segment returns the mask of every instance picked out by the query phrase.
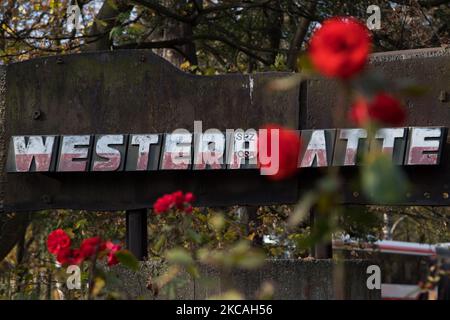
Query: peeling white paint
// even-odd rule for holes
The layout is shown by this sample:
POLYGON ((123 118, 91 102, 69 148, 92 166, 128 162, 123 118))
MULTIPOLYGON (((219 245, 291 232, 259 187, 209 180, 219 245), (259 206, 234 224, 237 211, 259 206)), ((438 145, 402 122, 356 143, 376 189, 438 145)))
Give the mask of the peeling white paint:
POLYGON ((254 84, 254 80, 252 76, 253 75, 249 75, 249 91, 250 101, 251 105, 253 102, 253 96, 254 84))

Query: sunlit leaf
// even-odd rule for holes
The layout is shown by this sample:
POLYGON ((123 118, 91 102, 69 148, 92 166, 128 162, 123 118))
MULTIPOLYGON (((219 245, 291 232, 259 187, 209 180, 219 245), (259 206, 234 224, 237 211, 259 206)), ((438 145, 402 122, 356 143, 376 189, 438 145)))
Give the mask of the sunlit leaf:
POLYGON ((271 283, 267 281, 264 281, 261 286, 257 293, 257 299, 260 300, 268 300, 273 299, 275 291, 274 285, 271 283))
POLYGON ((212 300, 243 300, 244 298, 244 297, 241 293, 236 290, 229 290, 219 295, 215 295, 210 297, 209 299, 212 300))
POLYGON ((424 95, 425 94, 429 91, 429 88, 425 86, 419 84, 415 81, 412 79, 401 79, 395 81, 396 85, 398 89, 397 90, 402 94, 409 96, 415 96, 415 97, 424 95))
POLYGON ((298 70, 304 74, 311 74, 315 73, 315 69, 310 58, 308 54, 300 54, 297 60, 297 64, 298 70))
POLYGON ((210 219, 209 218, 209 223, 217 233, 219 231, 225 226, 225 219, 222 214, 217 213, 217 214, 212 215, 210 219))
POLYGON ((186 61, 180 64, 180 69, 184 71, 188 71, 191 65, 189 61, 186 60, 186 61))
POLYGON ((189 265, 186 269, 186 270, 192 277, 196 279, 200 277, 200 273, 197 267, 193 264, 189 265))
POLYGON ((166 237, 165 235, 161 235, 156 242, 153 248, 155 252, 160 252, 160 251, 162 247, 166 242, 166 237))
POLYGON ((275 91, 286 91, 294 88, 300 84, 305 78, 303 74, 299 73, 296 73, 289 76, 284 77, 269 81, 268 86, 267 85, 268 90, 275 91))
POLYGON ((104 279, 100 277, 96 277, 94 280, 92 291, 92 294, 94 297, 98 296, 101 291, 105 286, 105 284, 106 284, 104 279))

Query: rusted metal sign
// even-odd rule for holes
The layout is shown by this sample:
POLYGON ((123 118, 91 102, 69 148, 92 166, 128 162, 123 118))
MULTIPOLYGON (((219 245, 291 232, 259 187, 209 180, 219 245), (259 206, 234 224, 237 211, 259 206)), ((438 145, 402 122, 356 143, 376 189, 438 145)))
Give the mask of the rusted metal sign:
MULTIPOLYGON (((38 172, 102 172, 173 170, 189 170, 193 168, 197 170, 240 169, 254 168, 257 157, 257 140, 262 138, 261 134, 257 135, 256 130, 246 134, 240 131, 228 130, 227 134, 223 133, 204 133, 194 134, 190 133, 111 135, 46 136, 11 136, 7 167, 7 171, 11 173, 38 172), (129 144, 140 150, 129 158, 126 152, 129 144), (152 145, 162 144, 163 148, 152 148, 152 145), (123 166, 127 158, 128 167, 123 166), (246 164, 246 162, 253 162, 252 166, 246 164)), ((368 142, 366 129, 314 130, 299 131, 298 133, 305 142, 305 147, 298 163, 298 168, 336 166, 353 166, 357 164, 358 154, 369 148, 378 149, 387 154, 399 165, 438 165, 447 133, 446 128, 434 127, 414 128, 383 128, 376 131, 374 141, 368 142)), ((268 158, 278 157, 277 143, 271 146, 271 153, 268 158)))
MULTIPOLYGON (((222 145, 223 137, 213 134, 204 135, 200 141, 191 140, 195 120, 201 120, 204 128, 215 128, 222 132, 229 128, 259 128, 268 123, 275 122, 294 128, 298 127, 299 112, 298 87, 286 92, 267 92, 266 83, 289 74, 269 73, 250 75, 237 74, 208 77, 195 76, 182 72, 148 50, 127 50, 112 52, 92 53, 42 58, 0 67, 3 78, 0 94, 1 140, 0 165, 1 173, 0 194, 4 211, 68 208, 103 210, 124 210, 150 207, 158 196, 176 190, 196 192, 198 205, 219 206, 223 205, 293 203, 298 196, 296 179, 272 184, 256 170, 233 170, 257 165, 253 158, 230 158, 231 170, 201 170, 217 168, 228 161, 217 154, 192 167, 185 159, 190 148, 196 144, 205 152, 213 141, 218 150, 232 147, 222 145), (17 147, 41 145, 41 153, 30 164, 30 157, 18 152, 17 165, 20 170, 45 171, 48 166, 55 171, 28 174, 8 173, 6 157, 15 153, 8 151, 12 136, 16 136, 17 147), (175 145, 188 144, 176 156, 177 160, 175 165, 170 157, 157 158, 156 154, 171 154, 175 145), (187 134, 173 132, 179 128, 185 128, 187 134), (82 170, 90 173, 73 172, 82 170), (47 136, 55 135, 53 140, 47 136)), ((242 139, 233 146, 237 154, 246 153, 254 144, 245 142, 246 131, 238 136, 242 139)))
POLYGON ((374 55, 371 62, 393 78, 417 78, 431 87, 429 96, 407 101, 410 122, 407 128, 386 128, 377 132, 375 141, 367 142, 367 134, 363 129, 341 128, 332 119, 337 87, 333 81, 318 79, 310 80, 288 91, 269 91, 266 83, 289 74, 271 73, 201 77, 183 73, 147 50, 105 52, 42 58, 0 67, 0 146, 0 196, 4 211, 33 210, 51 208, 69 208, 103 210, 124 210, 149 207, 159 195, 179 189, 196 192, 199 205, 212 206, 294 203, 303 191, 309 189, 322 172, 318 167, 340 166, 346 181, 343 191, 345 203, 367 203, 353 183, 359 153, 367 148, 378 148, 391 155, 394 162, 405 167, 414 187, 401 204, 449 205, 450 162, 446 128, 450 126, 450 103, 439 98, 442 90, 450 90, 450 53, 443 48, 374 55), (257 130, 268 123, 277 123, 299 129, 305 142, 299 159, 300 177, 275 183, 269 181, 256 170, 257 130), (195 120, 202 121, 203 126, 215 130, 200 130, 203 134, 195 134, 195 120), (246 128, 231 133, 226 129, 246 128))

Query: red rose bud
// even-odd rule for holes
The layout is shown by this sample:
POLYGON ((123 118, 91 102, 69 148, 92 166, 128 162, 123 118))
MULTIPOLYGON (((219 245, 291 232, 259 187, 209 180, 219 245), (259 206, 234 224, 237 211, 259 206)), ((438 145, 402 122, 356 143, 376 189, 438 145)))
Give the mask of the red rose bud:
POLYGON ((319 29, 315 31, 311 39, 308 51, 311 61, 314 66, 319 72, 325 76, 333 78, 348 79, 360 72, 366 65, 370 51, 371 43, 371 38, 366 26, 355 19, 350 17, 335 17, 325 21, 319 29))
POLYGON ((357 100, 351 107, 349 117, 351 121, 357 125, 365 126, 369 120, 379 123, 382 125, 399 126, 403 124, 406 118, 406 113, 405 109, 399 100, 386 93, 378 93, 372 101, 368 101, 362 98, 357 100))
POLYGON ((60 250, 70 248, 71 243, 71 239, 70 238, 65 231, 61 229, 57 229, 57 230, 52 231, 49 235, 47 239, 47 247, 49 252, 56 255, 58 254, 60 250))
POLYGON ((301 140, 297 132, 293 130, 275 125, 269 125, 259 131, 258 144, 258 166, 261 170, 261 174, 266 175, 273 180, 282 180, 290 177, 296 174, 298 170, 298 162, 301 145, 301 140))

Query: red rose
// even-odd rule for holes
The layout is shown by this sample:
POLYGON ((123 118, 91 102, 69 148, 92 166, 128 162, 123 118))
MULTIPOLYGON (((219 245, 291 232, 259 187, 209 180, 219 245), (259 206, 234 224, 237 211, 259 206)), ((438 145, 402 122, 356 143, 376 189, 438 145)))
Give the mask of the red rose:
POLYGON ((349 120, 359 126, 365 126, 365 125, 369 119, 368 107, 367 102, 363 99, 359 99, 358 101, 353 104, 349 112, 349 120))
POLYGON ((116 253, 121 250, 121 246, 110 241, 109 241, 107 242, 106 243, 106 249, 108 250, 107 261, 108 262, 108 266, 112 266, 118 264, 119 262, 116 256, 116 253))
POLYGON ((75 249, 73 250, 69 248, 64 248, 59 251, 57 255, 56 260, 62 265, 77 265, 83 262, 84 261, 84 257, 82 255, 80 250, 79 249, 75 249))
POLYGON ((86 239, 82 241, 80 248, 81 255, 86 259, 92 257, 92 256, 97 254, 102 251, 105 250, 105 245, 101 239, 100 237, 92 237, 86 239))
POLYGON ((184 212, 188 214, 192 213, 193 209, 194 208, 190 205, 188 205, 184 210, 184 212))
POLYGON ((195 199, 195 195, 194 197, 193 193, 189 192, 187 194, 186 192, 184 199, 185 197, 184 201, 188 203, 192 203, 195 199))
POLYGON ((57 254, 60 250, 69 248, 71 244, 71 240, 70 238, 65 231, 61 229, 59 229, 52 231, 49 235, 47 241, 47 247, 49 252, 53 254, 57 254))
POLYGON ((174 206, 175 202, 174 198, 171 194, 167 194, 157 199, 157 201, 155 202, 153 207, 156 214, 159 214, 167 212, 170 209, 174 206))
POLYGON ((309 47, 309 55, 312 63, 319 72, 328 77, 347 79, 353 76, 364 68, 367 62, 371 44, 371 40, 367 27, 355 19, 350 17, 335 17, 325 21, 319 29, 315 31, 311 39, 309 47))
POLYGON ((182 191, 177 191, 173 193, 172 192, 173 201, 176 206, 178 209, 182 209, 184 206, 184 196, 182 191))
POLYGON ((191 193, 182 194, 184 193, 181 191, 177 191, 171 194, 167 194, 157 199, 153 206, 155 213, 158 214, 164 213, 175 207, 179 210, 183 210, 184 212, 189 213, 192 211, 192 207, 190 204, 194 199, 194 195, 191 193))
POLYGON ((279 136, 278 147, 279 151, 278 168, 277 172, 267 176, 273 180, 280 180, 288 178, 296 174, 298 169, 299 154, 301 146, 301 139, 296 131, 275 125, 269 125, 263 128, 267 130, 267 139, 258 139, 258 166, 262 169, 264 168, 269 169, 273 163, 271 158, 270 161, 262 161, 262 155, 267 155, 270 159, 272 156, 272 135, 275 131, 274 130, 278 129, 279 136))
POLYGON ((403 124, 406 118, 406 113, 405 109, 399 100, 386 93, 378 93, 371 102, 361 98, 356 101, 351 107, 349 116, 351 121, 358 125, 366 125, 369 120, 377 122, 384 125, 399 126, 403 124))

